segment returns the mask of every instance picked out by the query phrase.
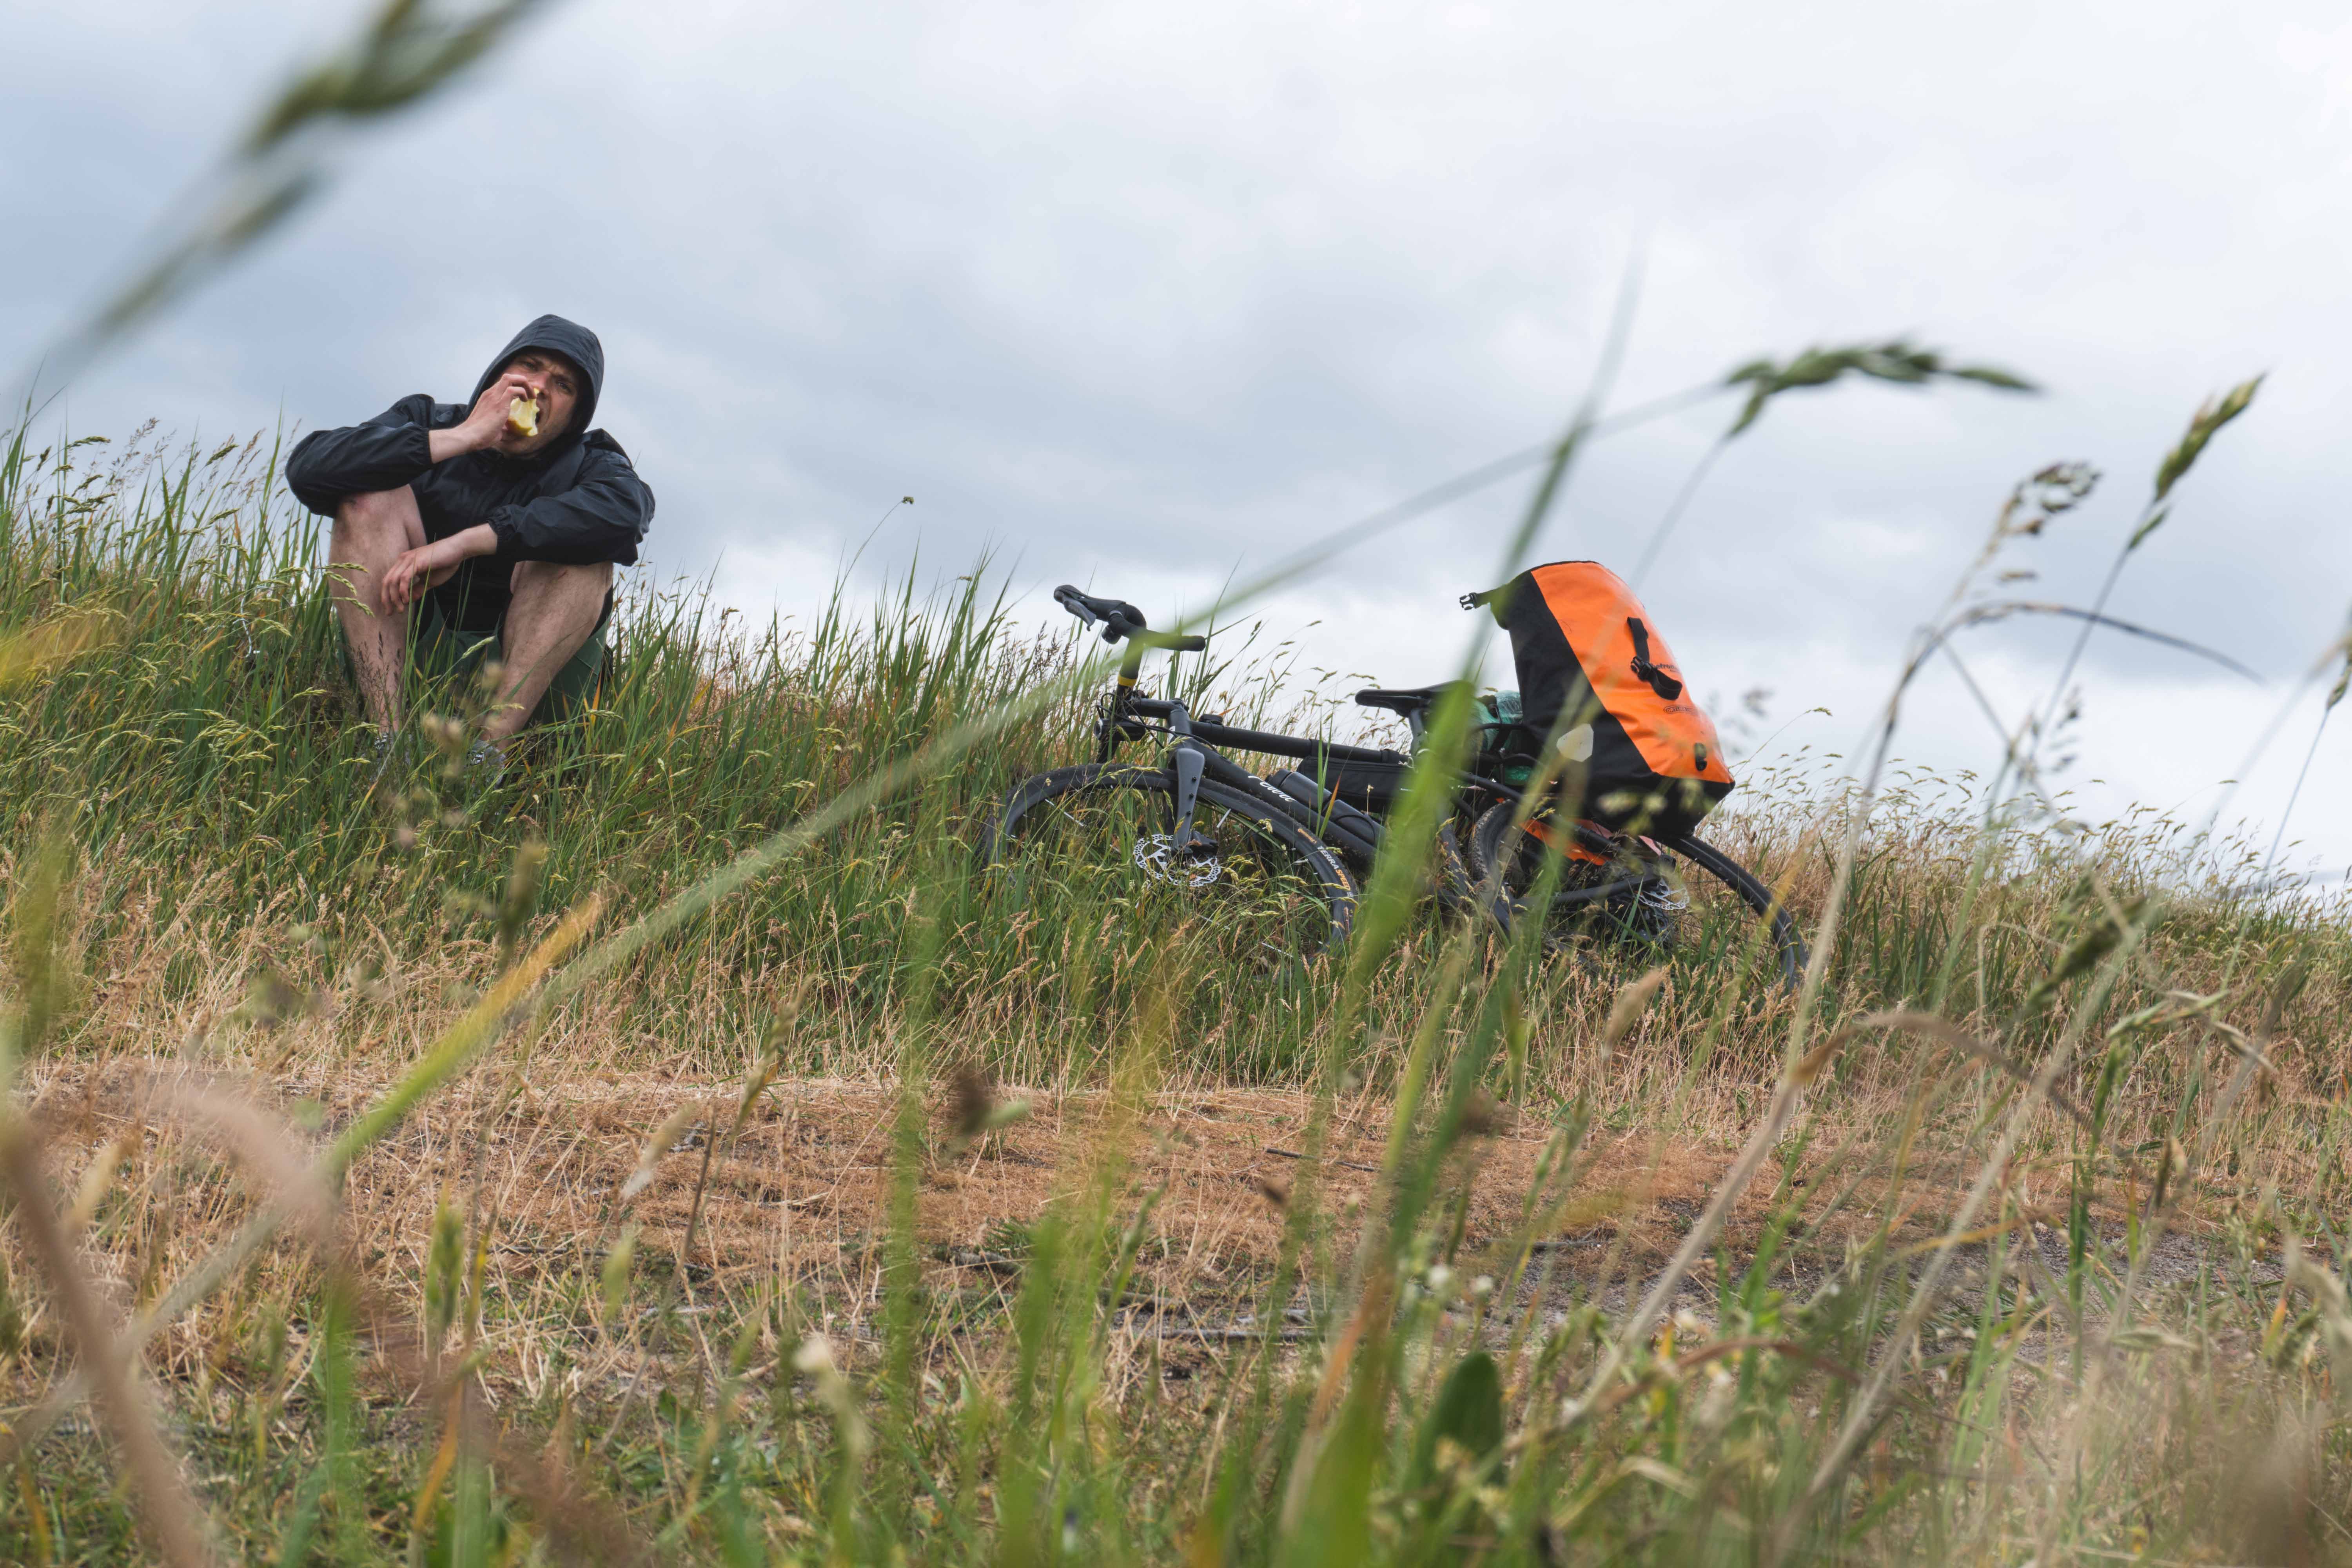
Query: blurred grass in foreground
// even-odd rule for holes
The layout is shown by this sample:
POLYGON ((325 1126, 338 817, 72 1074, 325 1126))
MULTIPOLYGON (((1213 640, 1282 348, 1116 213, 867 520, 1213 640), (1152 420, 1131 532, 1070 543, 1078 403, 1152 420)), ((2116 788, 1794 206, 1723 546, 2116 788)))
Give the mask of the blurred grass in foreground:
MULTIPOLYGON (((425 738, 379 787, 313 567, 310 521, 288 514, 260 444, 161 456, 150 437, 8 456, 0 474, 0 837, 10 889, 10 1238, 0 1311, 16 1478, 0 1524, 7 1560, 548 1561, 1869 1562, 2330 1561, 2352 1557, 2338 1357, 2352 1352, 2340 1263, 2352 910, 2248 890, 2263 866, 2146 816, 2077 840, 1958 781, 1905 778, 1870 805, 1808 1037, 1742 955, 1745 923, 1707 917, 1677 954, 1557 963, 1419 909, 1361 962, 1271 964, 1188 927, 1139 943, 1112 890, 1018 902, 971 864, 971 834, 1013 780, 1081 756, 1090 700, 1071 641, 1025 633, 985 571, 789 628, 744 626, 690 593, 631 602, 605 699, 540 737, 498 792, 469 796, 425 738), (847 1157, 882 1167, 831 1268, 746 1265, 704 1230, 741 1217, 710 1184, 813 1075, 880 1085, 847 1157), (1299 1140, 1278 1178, 1240 1172, 1279 1240, 1203 1250, 1197 1196, 1148 1174, 1173 1138, 1163 1109, 1242 1083, 1289 1092, 1299 1140), (562 965, 774 833, 1024 694, 1040 708, 578 984, 562 965), (541 1183, 598 1183, 593 1234, 527 1233, 488 1173, 500 1120, 623 1076, 644 1099, 625 1136, 585 1124, 541 1183), (966 1262, 922 1218, 962 1163, 1012 1157, 1016 1096, 1048 1092, 1062 1132, 1048 1181, 966 1262), (1679 1268, 1633 1234, 1643 1189, 1719 1170, 1742 1136, 1756 1156, 1679 1268), (1534 1146, 1511 1216, 1472 1199, 1508 1137, 1534 1146), (122 1310, 152 1315, 152 1389, 135 1374, 122 1310), (75 1365, 99 1393, 95 1426, 50 1396, 75 1365), (686 1184, 688 1220, 656 1225, 648 1202, 686 1184), (1223 1258, 1214 1289, 1169 1261, 1223 1258)), ((1815 916, 1834 883, 1851 800, 1803 758, 1753 776, 1709 834, 1815 916)), ((1213 649, 1174 679, 1235 716, 1281 706, 1274 663, 1213 649)), ((414 711, 465 718, 463 689, 412 693, 414 711)), ((753 1210, 791 1226, 794 1192, 753 1210)))

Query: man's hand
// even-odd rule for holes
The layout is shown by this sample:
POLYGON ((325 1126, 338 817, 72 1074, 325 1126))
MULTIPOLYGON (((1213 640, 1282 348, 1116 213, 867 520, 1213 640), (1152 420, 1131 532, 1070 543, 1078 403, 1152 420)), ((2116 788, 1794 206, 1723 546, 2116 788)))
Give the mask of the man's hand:
POLYGON ((396 558, 382 578, 379 609, 388 616, 404 613, 428 586, 437 586, 447 580, 467 559, 494 553, 498 547, 495 532, 488 524, 481 524, 404 552, 396 558))
POLYGON ((436 464, 465 453, 520 444, 529 438, 513 436, 507 424, 509 409, 516 398, 540 395, 532 377, 520 370, 507 372, 481 394, 466 420, 453 427, 430 432, 428 440, 431 460, 436 464))

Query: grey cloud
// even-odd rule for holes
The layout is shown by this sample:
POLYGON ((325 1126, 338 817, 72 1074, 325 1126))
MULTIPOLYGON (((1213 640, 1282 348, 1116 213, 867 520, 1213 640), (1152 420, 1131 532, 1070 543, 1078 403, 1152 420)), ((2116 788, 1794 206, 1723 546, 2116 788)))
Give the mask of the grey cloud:
MULTIPOLYGON (((1624 258, 1644 247, 1644 297, 1621 395, 1631 402, 1715 375, 1750 353, 1900 331, 2044 379, 2046 399, 1860 388, 1786 399, 1723 461, 1648 591, 1684 658, 1726 692, 1759 681, 1857 716, 2017 477, 2051 459, 2088 457, 2109 472, 2100 502, 2024 552, 2049 593, 2087 596, 2167 446, 2202 395, 2269 368, 2262 404, 2212 448, 2116 599, 2117 612, 2210 637, 2282 676, 2329 635, 2352 592, 2340 412, 2352 398, 2342 180, 2352 32, 2315 5, 2154 15, 2138 5, 1755 8, 1370 5, 1345 12, 1249 6, 642 7, 601 0, 561 10, 471 89, 362 150, 341 187, 270 247, 75 390, 78 424, 342 422, 414 390, 459 387, 519 320, 551 308, 596 325, 614 352, 607 418, 662 493, 654 567, 699 575, 723 556, 739 599, 804 606, 826 562, 909 492, 867 563, 961 563, 994 541, 1029 585, 1090 577, 1135 596, 1202 603, 1229 574, 1557 426, 1590 376, 1624 258)), ((233 128, 299 26, 325 37, 338 23, 287 3, 191 12, 160 4, 38 12, 0 108, 0 131, 65 150, 0 170, 0 200, 53 240, 0 259, 0 363, 26 353, 233 128)), ((1279 600, 1328 664, 1433 673, 1459 645, 1451 595, 1489 575, 1492 542, 1525 493, 1510 485, 1392 535, 1279 600)), ((1627 560, 1729 409, 1691 414, 1595 450, 1544 548, 1627 560)), ((2085 673, 2127 710, 2148 682, 2206 690, 2177 658, 2103 636, 2085 673)), ((1922 748, 1977 756, 1979 723, 1943 688, 1919 714, 1922 748)), ((2052 634, 2023 626, 1984 634, 1982 658, 2045 658, 2052 634)))

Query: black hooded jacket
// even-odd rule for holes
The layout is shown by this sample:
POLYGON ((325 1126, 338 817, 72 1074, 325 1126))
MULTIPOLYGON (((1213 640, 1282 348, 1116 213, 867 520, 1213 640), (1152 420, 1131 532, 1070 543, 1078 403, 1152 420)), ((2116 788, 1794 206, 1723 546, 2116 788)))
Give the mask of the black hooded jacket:
POLYGON ((329 517, 349 495, 407 485, 415 493, 427 540, 438 540, 486 522, 498 537, 497 553, 470 559, 431 594, 446 622, 469 631, 495 630, 508 607, 511 563, 520 561, 633 563, 655 510, 655 498, 613 437, 589 426, 599 402, 604 368, 601 343, 592 331, 559 316, 542 315, 521 331, 488 365, 466 404, 439 404, 424 393, 404 397, 384 413, 356 426, 312 431, 296 445, 286 466, 289 488, 310 510, 329 517), (428 432, 457 426, 515 356, 531 348, 559 353, 579 367, 586 380, 564 434, 544 450, 521 458, 489 450, 467 453, 435 465, 429 456, 428 432))

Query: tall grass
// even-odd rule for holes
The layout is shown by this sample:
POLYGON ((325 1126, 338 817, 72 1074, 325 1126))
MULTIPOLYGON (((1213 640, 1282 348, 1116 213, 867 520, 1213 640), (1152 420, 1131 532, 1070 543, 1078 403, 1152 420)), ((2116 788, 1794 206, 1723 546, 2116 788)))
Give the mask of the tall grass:
MULTIPOLYGON (((2352 1341, 2335 1253, 2344 1185, 2347 910, 2252 892, 2240 851, 2145 816, 2075 835, 2002 784, 1890 775, 1868 800, 1803 755, 1759 772, 1710 832, 1811 919, 1839 899, 1813 996, 1791 1001, 1752 960, 1749 923, 1705 904, 1680 951, 1555 960, 1421 902, 1411 837, 1371 884, 1370 938, 1318 962, 1265 962, 1205 925, 1143 926, 1112 879, 1040 899, 974 865, 975 832, 1014 779, 1088 755, 1092 685, 1075 641, 1033 631, 981 568, 797 626, 746 626, 692 591, 632 597, 605 691, 483 792, 457 767, 478 691, 424 684, 411 747, 382 778, 343 672, 307 521, 287 511, 262 443, 165 456, 148 433, 122 447, 12 447, 0 472, 0 816, 12 910, 5 1179, 14 1202, 0 1312, 15 1473, 0 1538, 9 1560, 585 1561, 1785 1562, 2327 1561, 2351 1554, 2336 1361, 2352 1341), (976 1172, 1036 1171, 983 1237, 948 1234, 939 1216, 976 1172), (1267 1131, 1215 1142, 1237 1086, 1267 1131), (1191 1147, 1253 1163, 1181 1175, 1191 1147), (1024 717, 969 745, 973 721, 1012 707, 1024 717), (795 1233, 824 1190, 830 1236, 795 1233)), ((1283 710, 1278 668, 1213 651, 1166 678, 1234 712, 1283 710)))

